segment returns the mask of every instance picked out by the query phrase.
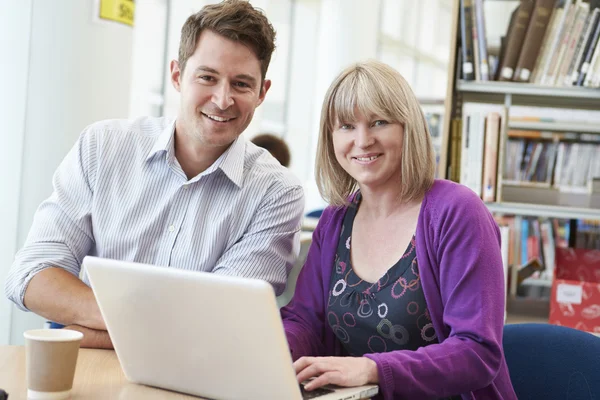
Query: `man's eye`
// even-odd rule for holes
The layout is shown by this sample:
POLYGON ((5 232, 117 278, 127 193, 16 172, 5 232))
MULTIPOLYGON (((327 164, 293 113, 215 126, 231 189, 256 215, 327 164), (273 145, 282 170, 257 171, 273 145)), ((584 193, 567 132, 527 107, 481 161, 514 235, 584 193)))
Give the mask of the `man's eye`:
POLYGON ((199 76, 199 79, 206 81, 213 81, 214 79, 214 77, 206 75, 201 75, 203 76, 199 76))
POLYGON ((250 85, 244 82, 236 82, 234 85, 241 88, 249 88, 250 86, 250 85))

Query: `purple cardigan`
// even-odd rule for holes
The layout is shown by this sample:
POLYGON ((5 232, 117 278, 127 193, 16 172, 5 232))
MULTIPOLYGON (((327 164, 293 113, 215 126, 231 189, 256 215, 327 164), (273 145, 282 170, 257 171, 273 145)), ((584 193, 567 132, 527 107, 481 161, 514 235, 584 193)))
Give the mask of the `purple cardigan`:
MULTIPOLYGON (((423 290, 436 334, 440 343, 420 348, 416 351, 402 350, 364 355, 377 363, 380 391, 384 399, 408 398, 413 399, 441 398, 461 394, 463 399, 516 399, 502 349, 505 291, 500 246, 499 228, 483 203, 470 189, 449 181, 437 180, 423 199, 416 232, 417 256, 423 290)), ((324 212, 315 231, 306 262, 299 276, 294 297, 289 305, 281 310, 283 322, 293 359, 305 356, 325 356, 346 355, 343 348, 326 322, 326 310, 335 254, 346 207, 329 207, 324 212)))

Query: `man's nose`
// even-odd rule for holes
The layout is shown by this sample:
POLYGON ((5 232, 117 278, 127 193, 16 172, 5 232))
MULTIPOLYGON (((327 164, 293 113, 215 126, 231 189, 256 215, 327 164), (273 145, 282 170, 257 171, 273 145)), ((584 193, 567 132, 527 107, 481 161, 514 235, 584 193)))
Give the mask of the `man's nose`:
POLYGON ((212 98, 212 102, 218 107, 222 110, 229 108, 234 103, 231 89, 228 83, 224 82, 218 86, 213 94, 212 98))

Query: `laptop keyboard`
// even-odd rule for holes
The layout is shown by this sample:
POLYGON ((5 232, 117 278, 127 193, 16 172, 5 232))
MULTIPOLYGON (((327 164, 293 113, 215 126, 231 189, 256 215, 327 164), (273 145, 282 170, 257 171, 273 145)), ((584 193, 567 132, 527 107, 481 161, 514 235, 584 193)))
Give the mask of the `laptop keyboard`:
POLYGON ((325 388, 319 388, 309 391, 305 390, 303 385, 301 383, 300 386, 301 392, 303 399, 311 399, 326 395, 334 392, 334 390, 325 388))

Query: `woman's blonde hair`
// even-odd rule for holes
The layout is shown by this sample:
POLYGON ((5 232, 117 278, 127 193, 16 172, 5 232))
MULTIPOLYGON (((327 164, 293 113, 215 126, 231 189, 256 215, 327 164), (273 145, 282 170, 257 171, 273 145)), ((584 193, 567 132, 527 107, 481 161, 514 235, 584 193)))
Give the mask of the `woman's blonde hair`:
POLYGON ((402 187, 400 196, 404 202, 420 198, 433 185, 435 170, 435 157, 426 118, 415 95, 406 81, 398 72, 388 65, 378 61, 372 60, 358 63, 347 68, 338 75, 327 91, 322 108, 315 169, 316 183, 323 198, 333 205, 339 206, 348 205, 348 198, 356 189, 357 183, 341 166, 336 159, 333 146, 332 134, 338 122, 350 123, 357 120, 358 115, 368 116, 373 115, 404 125, 404 133, 400 179, 402 187))

